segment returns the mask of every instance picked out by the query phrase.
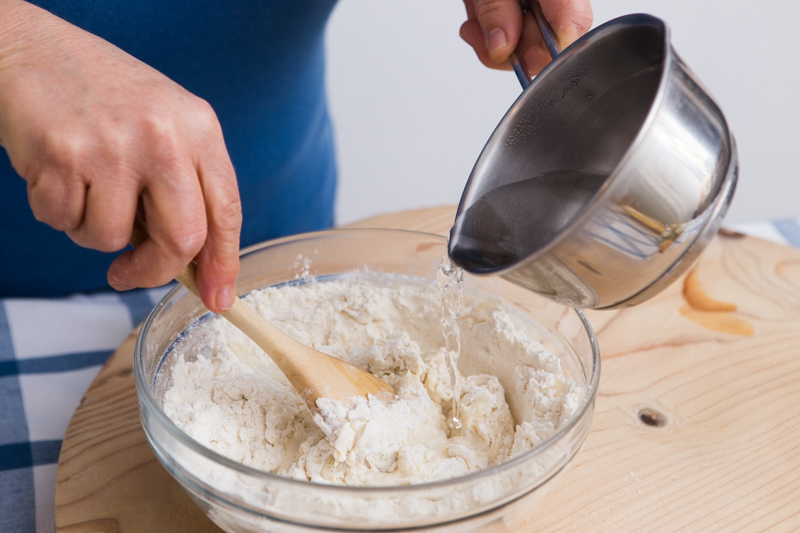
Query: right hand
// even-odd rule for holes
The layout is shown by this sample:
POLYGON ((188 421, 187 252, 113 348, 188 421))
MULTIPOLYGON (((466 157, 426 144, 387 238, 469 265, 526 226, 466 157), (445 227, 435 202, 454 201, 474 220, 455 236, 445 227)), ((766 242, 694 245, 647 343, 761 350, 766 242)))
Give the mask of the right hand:
POLYGON ((218 313, 232 306, 238 262, 241 207, 235 174, 224 143, 221 127, 210 105, 153 69, 105 41, 21 0, 0 1, 0 143, 7 151, 14 168, 27 182, 29 203, 36 219, 64 232, 79 245, 111 253, 123 249, 129 241, 137 211, 146 221, 150 239, 136 249, 119 255, 108 270, 108 282, 115 288, 153 287, 167 283, 193 259, 197 258, 198 287, 206 307, 218 313))
MULTIPOLYGON (((537 74, 551 59, 538 28, 531 14, 523 15, 519 0, 464 0, 468 20, 461 26, 460 35, 475 51, 480 61, 489 68, 505 70, 511 69, 508 59, 513 51, 518 50, 531 76, 537 74)), ((593 17, 590 0, 539 0, 543 14, 553 29, 562 47, 566 47, 588 31, 591 27, 593 17)))

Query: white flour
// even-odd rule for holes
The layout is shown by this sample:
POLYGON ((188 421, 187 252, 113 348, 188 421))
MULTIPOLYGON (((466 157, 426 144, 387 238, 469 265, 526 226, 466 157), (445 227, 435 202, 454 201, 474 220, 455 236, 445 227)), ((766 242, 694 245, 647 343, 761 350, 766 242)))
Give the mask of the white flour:
POLYGON ((337 411, 346 421, 338 431, 327 436, 317 425, 275 365, 267 361, 267 371, 256 373, 236 356, 245 352, 266 361, 266 357, 252 342, 222 318, 212 318, 191 331, 176 349, 172 385, 164 397, 164 411, 179 427, 198 442, 235 461, 276 474, 319 483, 357 485, 402 485, 452 478, 489 467, 531 448, 554 432, 576 409, 580 392, 575 384, 564 377, 559 359, 535 342, 524 320, 498 302, 466 296, 458 321, 461 331, 461 366, 464 376, 459 415, 463 429, 450 436, 447 423, 453 391, 445 358, 440 295, 434 285, 373 275, 363 275, 342 280, 266 289, 245 298, 269 321, 299 341, 374 373, 395 387, 399 398, 388 404, 362 398, 350 412, 334 402, 320 403, 322 411, 337 411))

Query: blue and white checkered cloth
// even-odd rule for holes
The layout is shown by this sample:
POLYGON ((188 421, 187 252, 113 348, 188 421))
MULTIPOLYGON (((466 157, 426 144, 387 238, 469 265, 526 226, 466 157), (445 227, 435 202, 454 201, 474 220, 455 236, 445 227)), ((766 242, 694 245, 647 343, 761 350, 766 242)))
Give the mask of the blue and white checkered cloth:
POLYGON ((145 317, 168 289, 138 290, 125 293, 105 293, 54 299, 0 299, 0 532, 54 532, 54 497, 57 463, 62 440, 69 422, 84 393, 105 361, 145 317))
MULTIPOLYGON (((54 496, 57 462, 63 436, 74 411, 102 364, 144 318, 168 289, 140 290, 125 293, 108 293, 53 299, 0 299, 0 533, 54 532, 54 496)), ((785 220, 725 225, 730 229, 776 242, 800 247, 800 218, 785 220)))

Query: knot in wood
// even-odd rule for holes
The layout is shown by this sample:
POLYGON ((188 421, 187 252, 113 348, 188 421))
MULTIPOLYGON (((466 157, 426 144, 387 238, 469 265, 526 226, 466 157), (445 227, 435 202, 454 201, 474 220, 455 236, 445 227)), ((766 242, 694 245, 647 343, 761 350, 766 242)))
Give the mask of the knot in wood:
POLYGON ((667 423, 667 419, 665 415, 658 411, 654 409, 650 408, 644 408, 639 411, 638 415, 640 420, 646 425, 654 427, 664 427, 667 423))

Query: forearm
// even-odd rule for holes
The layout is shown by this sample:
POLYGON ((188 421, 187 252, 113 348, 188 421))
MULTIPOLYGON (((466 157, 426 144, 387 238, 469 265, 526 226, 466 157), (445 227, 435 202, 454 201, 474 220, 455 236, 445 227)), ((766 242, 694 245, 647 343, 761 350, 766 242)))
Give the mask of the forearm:
POLYGON ((57 38, 64 31, 59 27, 69 24, 47 11, 22 0, 0 0, 0 72, 10 67, 21 64, 25 54, 37 40, 46 36, 57 38))
POLYGON ((46 41, 50 43, 68 39, 70 30, 80 32, 82 31, 45 10, 22 0, 0 0, 0 146, 8 147, 11 124, 11 113, 7 112, 10 106, 19 106, 17 88, 12 86, 25 76, 25 71, 45 61, 59 61, 57 57, 48 58, 57 47, 44 47, 40 44, 46 41))

